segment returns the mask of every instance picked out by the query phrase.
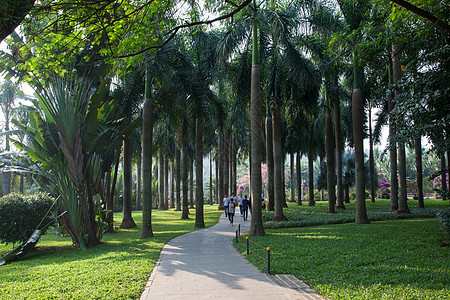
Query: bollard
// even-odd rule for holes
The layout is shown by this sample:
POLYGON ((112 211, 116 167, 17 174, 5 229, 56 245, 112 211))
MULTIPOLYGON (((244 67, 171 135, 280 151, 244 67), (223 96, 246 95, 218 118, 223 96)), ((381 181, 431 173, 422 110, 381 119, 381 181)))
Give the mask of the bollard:
POLYGON ((249 239, 250 238, 246 237, 246 246, 247 250, 246 248, 247 252, 247 255, 249 255, 249 239))
POLYGON ((270 274, 270 247, 267 247, 267 274, 270 274))
POLYGON ((241 224, 239 222, 238 224, 238 234, 240 237, 240 228, 241 224))
POLYGON ((238 241, 238 229, 236 229, 236 244, 238 241))

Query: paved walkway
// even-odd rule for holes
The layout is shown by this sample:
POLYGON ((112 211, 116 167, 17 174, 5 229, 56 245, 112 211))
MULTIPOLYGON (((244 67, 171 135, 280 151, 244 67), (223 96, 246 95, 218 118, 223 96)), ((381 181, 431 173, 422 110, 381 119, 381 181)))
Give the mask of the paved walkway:
POLYGON ((250 219, 244 222, 238 213, 233 227, 229 226, 229 220, 222 215, 218 224, 212 227, 192 232, 175 238, 165 245, 161 253, 160 259, 156 265, 141 296, 140 300, 190 299, 194 300, 203 299, 243 299, 247 300, 256 299, 261 300, 268 299, 272 300, 285 299, 322 299, 319 295, 310 290, 308 286, 298 280, 293 276, 267 276, 252 265, 237 252, 232 244, 232 240, 235 235, 237 224, 241 223, 241 232, 249 231, 250 219))

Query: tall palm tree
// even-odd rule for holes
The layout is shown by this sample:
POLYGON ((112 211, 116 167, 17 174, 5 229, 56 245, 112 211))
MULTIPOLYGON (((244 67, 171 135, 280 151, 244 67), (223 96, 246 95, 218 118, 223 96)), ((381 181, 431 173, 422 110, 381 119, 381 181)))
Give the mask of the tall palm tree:
MULTIPOLYGON (((18 96, 19 89, 19 85, 7 80, 0 87, 0 107, 2 111, 4 119, 4 131, 7 132, 5 139, 5 152, 10 151, 9 138, 10 123, 14 112, 14 105, 16 100, 18 96)), ((3 195, 6 195, 10 193, 11 179, 11 172, 6 171, 2 172, 3 195)))
POLYGON ((152 147, 153 123, 153 110, 151 96, 151 79, 147 65, 145 76, 145 96, 142 115, 143 118, 142 137, 143 172, 143 188, 142 211, 142 224, 141 238, 153 237, 152 225, 151 221, 152 205, 152 147))

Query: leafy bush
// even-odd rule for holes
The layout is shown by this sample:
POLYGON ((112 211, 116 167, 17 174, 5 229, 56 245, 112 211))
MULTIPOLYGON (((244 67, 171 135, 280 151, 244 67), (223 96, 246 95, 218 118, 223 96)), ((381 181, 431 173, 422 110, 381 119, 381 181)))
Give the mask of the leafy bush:
POLYGON ((440 223, 443 229, 446 230, 447 233, 450 238, 450 209, 448 206, 447 208, 440 210, 436 215, 436 216, 440 223))
MULTIPOLYGON (((0 198, 0 242, 8 244, 11 243, 22 242, 29 238, 40 222, 52 205, 53 201, 48 195, 42 193, 31 195, 25 195, 14 193, 12 193, 0 198)), ((51 217, 48 215, 42 224, 46 225, 51 221, 51 217)))

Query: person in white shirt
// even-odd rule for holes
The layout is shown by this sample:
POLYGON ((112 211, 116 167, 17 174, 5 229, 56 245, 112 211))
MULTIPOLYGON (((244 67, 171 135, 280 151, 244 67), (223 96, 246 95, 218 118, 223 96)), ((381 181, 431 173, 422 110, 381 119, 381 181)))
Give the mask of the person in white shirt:
POLYGON ((233 226, 233 222, 235 210, 235 202, 232 197, 230 200, 228 212, 228 216, 230 223, 231 226, 233 226))
POLYGON ((243 202, 244 198, 242 197, 242 193, 238 199, 240 211, 241 216, 243 216, 243 202))
POLYGON ((228 214, 229 205, 230 201, 230 198, 227 197, 227 196, 226 194, 223 200, 225 215, 226 218, 228 214))

